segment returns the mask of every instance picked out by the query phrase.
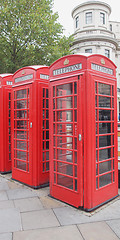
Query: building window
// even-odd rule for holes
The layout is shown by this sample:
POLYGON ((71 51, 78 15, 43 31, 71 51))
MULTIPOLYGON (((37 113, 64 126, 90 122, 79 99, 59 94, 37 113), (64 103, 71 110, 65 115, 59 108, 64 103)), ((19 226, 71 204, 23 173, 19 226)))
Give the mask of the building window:
POLYGON ((105 14, 104 13, 100 13, 100 22, 101 24, 105 24, 105 14))
POLYGON ((110 58, 110 50, 106 49, 105 50, 105 56, 108 58, 110 58))
POLYGON ((85 53, 92 53, 92 49, 85 49, 85 53))
POLYGON ((112 24, 110 24, 110 31, 112 31, 112 24))
POLYGON ((75 27, 78 28, 79 24, 79 17, 78 15, 75 19, 75 27))
POLYGON ((85 20, 86 24, 91 24, 92 22, 92 12, 87 12, 85 16, 85 20))

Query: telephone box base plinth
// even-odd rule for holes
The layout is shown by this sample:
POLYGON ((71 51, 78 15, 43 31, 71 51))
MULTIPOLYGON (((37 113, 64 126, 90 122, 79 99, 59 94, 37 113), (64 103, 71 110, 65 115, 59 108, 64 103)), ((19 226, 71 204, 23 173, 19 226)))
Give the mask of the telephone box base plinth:
POLYGON ((49 186, 49 182, 47 183, 36 186, 28 185, 30 184, 25 184, 24 182, 16 180, 17 179, 12 178, 12 180, 13 180, 24 185, 29 187, 33 189, 38 189, 42 188, 47 187, 49 186))

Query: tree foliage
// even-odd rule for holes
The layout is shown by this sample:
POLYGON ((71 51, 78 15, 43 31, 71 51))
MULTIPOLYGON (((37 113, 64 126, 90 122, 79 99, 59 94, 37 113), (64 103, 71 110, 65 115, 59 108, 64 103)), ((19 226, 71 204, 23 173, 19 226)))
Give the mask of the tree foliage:
POLYGON ((58 13, 53 13, 52 8, 53 0, 0 0, 1 4, 0 11, 0 72, 14 72, 18 69, 24 66, 38 64, 44 64, 49 65, 58 58, 66 54, 70 54, 70 45, 72 38, 71 36, 67 38, 68 37, 63 36, 63 27, 59 24, 58 19, 58 13))

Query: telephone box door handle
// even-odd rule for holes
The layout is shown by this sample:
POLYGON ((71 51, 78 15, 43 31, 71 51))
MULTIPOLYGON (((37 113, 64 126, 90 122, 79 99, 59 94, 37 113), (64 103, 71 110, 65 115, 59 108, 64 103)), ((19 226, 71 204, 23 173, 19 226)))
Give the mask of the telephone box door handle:
POLYGON ((80 135, 79 133, 79 141, 81 141, 82 137, 81 133, 80 135))

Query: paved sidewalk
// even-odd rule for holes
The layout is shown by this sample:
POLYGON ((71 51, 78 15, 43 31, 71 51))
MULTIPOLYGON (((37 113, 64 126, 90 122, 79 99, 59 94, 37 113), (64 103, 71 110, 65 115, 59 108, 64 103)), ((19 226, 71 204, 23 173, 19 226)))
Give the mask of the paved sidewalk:
MULTIPOLYGON (((0 175, 0 240, 64 240, 116 240, 120 239, 120 197, 103 206, 92 213, 86 213, 78 209, 76 209, 66 204, 51 198, 48 196, 49 192, 49 187, 43 188, 38 190, 34 190, 28 187, 16 182, 11 179, 11 173, 6 175, 0 175)), ((120 195, 120 188, 119 193, 120 195)))

